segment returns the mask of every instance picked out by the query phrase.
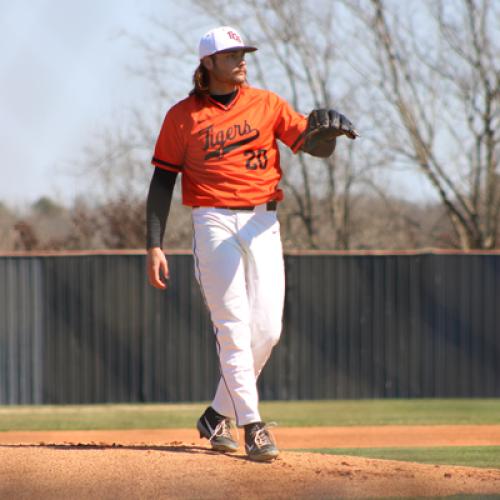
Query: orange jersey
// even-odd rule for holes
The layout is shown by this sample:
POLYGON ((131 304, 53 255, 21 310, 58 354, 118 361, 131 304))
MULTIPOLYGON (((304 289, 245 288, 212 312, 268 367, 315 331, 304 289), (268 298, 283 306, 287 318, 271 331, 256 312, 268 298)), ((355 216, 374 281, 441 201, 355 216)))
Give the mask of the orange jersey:
POLYGON ((152 164, 164 169, 182 173, 182 184, 183 204, 190 206, 233 206, 256 205, 283 198, 283 192, 277 187, 282 175, 277 139, 291 148, 295 154, 302 144, 302 137, 307 125, 307 118, 293 110, 288 103, 272 92, 243 86, 229 105, 225 106, 209 97, 190 96, 173 106, 166 115, 156 145, 152 164))

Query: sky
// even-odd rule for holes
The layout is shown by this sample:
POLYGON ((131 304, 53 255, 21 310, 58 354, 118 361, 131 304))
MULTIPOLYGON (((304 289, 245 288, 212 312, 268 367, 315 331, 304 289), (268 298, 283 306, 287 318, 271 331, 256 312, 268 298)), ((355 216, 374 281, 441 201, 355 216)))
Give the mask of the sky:
POLYGON ((111 127, 125 107, 144 102, 150 91, 145 80, 131 75, 128 68, 139 61, 140 54, 134 46, 130 35, 147 36, 154 28, 153 19, 159 19, 182 29, 187 41, 191 42, 195 55, 200 34, 213 27, 209 20, 187 15, 183 3, 169 0, 0 0, 0 154, 0 201, 14 208, 22 208, 46 195, 60 203, 69 204, 81 190, 81 181, 73 165, 80 161, 85 147, 91 144, 99 130, 111 127))
MULTIPOLYGON (((112 120, 123 106, 138 102, 145 97, 145 81, 131 75, 127 68, 134 53, 131 39, 123 34, 144 35, 152 28, 152 18, 159 16, 168 17, 176 14, 175 3, 156 0, 0 0, 0 45, 2 49, 0 59, 0 201, 15 206, 31 203, 46 194, 61 202, 69 202, 78 192, 78 178, 71 174, 68 165, 77 160, 96 130, 112 120)), ((193 35, 193 51, 196 47, 198 33, 193 35)))

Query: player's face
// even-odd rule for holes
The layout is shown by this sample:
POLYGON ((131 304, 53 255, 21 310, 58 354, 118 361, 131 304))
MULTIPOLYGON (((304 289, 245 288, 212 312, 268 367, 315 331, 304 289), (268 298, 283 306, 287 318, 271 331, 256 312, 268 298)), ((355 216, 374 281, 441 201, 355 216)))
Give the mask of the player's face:
POLYGON ((244 83, 246 80, 247 70, 245 60, 245 52, 241 50, 237 50, 235 51, 215 54, 213 61, 213 66, 210 70, 212 78, 220 83, 227 84, 238 85, 244 83))

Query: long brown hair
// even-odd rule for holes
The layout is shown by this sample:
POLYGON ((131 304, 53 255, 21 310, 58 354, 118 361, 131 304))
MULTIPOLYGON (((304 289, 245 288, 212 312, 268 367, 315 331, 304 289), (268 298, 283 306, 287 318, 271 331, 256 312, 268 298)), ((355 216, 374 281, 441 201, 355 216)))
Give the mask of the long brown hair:
POLYGON ((194 72, 192 80, 194 86, 188 95, 195 95, 201 97, 209 94, 209 72, 205 66, 201 62, 194 72))
MULTIPOLYGON (((199 65, 195 70, 193 74, 192 80, 194 85, 192 89, 189 93, 190 96, 194 95, 198 97, 202 97, 209 94, 209 70, 205 67, 201 61, 199 65)), ((239 85, 242 87, 248 87, 248 80, 239 85)), ((210 59, 211 57, 215 64, 215 55, 211 55, 210 59)))

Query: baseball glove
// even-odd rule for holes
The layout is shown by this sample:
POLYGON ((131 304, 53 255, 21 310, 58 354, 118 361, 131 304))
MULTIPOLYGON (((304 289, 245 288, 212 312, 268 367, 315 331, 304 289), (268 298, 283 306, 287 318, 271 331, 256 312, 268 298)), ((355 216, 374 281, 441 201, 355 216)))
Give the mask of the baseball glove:
POLYGON ((351 139, 354 139, 359 136, 352 123, 342 114, 332 109, 315 109, 308 115, 308 124, 305 133, 304 143, 301 149, 306 152, 314 156, 325 158, 332 154, 336 145, 336 139, 338 136, 345 135, 351 139))

